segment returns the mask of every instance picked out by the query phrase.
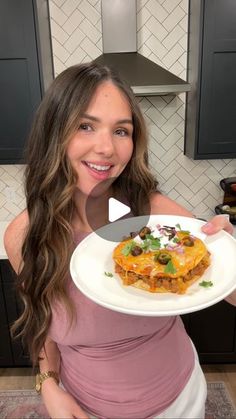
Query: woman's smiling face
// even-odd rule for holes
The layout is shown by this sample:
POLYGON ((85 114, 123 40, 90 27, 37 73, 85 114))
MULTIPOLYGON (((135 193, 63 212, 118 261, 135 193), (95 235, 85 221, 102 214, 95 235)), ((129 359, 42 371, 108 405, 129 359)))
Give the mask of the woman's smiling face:
POLYGON ((89 195, 94 188, 102 181, 111 178, 117 178, 124 169, 132 156, 133 148, 133 142, 132 137, 133 131, 132 112, 128 101, 123 92, 118 89, 112 82, 106 81, 97 88, 85 113, 81 117, 78 123, 78 130, 69 142, 67 149, 67 156, 78 176, 77 187, 84 195, 89 195))

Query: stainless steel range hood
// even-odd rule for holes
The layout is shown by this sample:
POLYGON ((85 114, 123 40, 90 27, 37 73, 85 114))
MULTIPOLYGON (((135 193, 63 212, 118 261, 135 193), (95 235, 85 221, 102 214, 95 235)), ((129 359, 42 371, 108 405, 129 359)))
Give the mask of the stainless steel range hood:
POLYGON ((137 45, 136 0, 101 0, 102 13, 103 49, 104 53, 94 61, 115 68, 119 73, 128 83, 137 96, 176 94, 182 92, 190 91, 190 84, 166 70, 152 61, 137 53, 137 45))

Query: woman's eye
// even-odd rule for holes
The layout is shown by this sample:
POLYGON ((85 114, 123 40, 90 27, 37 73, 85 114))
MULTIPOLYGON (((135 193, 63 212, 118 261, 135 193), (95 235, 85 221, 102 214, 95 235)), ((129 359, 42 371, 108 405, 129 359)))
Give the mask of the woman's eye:
POLYGON ((92 128, 89 124, 85 123, 81 123, 79 127, 79 130, 86 131, 91 131, 92 129, 92 128))
POLYGON ((117 129, 115 132, 116 135, 123 137, 129 135, 128 131, 125 129, 117 129))

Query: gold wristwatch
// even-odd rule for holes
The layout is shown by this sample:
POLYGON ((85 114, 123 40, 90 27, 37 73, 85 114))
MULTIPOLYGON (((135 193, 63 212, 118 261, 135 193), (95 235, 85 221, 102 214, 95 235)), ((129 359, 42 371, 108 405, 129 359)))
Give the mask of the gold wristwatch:
POLYGON ((36 375, 36 379, 35 388, 36 391, 39 395, 41 393, 42 383, 48 378, 53 378, 59 385, 59 376, 57 372, 53 371, 46 371, 48 372, 39 373, 36 375))

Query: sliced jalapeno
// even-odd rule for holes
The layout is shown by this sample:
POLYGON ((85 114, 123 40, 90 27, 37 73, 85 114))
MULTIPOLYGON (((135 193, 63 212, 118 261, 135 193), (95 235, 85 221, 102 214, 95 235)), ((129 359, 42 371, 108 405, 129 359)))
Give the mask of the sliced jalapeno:
POLYGON ((161 264, 165 265, 171 260, 171 256, 168 253, 160 252, 156 254, 155 253, 154 260, 154 261, 159 262, 161 264))
POLYGON ((194 240, 189 236, 185 237, 182 239, 182 241, 183 245, 189 247, 195 246, 194 245, 194 240))

